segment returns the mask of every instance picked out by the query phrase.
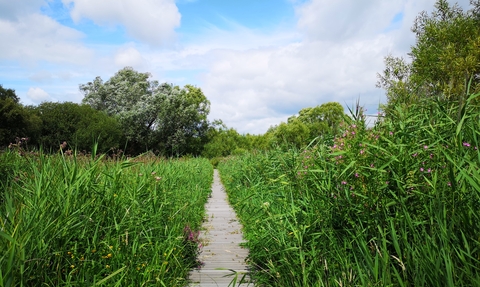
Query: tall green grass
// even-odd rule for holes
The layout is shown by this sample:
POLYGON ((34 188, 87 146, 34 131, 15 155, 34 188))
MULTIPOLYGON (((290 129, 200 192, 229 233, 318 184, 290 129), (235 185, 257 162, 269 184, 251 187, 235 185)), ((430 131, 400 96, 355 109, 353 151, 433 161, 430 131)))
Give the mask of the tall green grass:
POLYGON ((208 160, 200 159, 179 160, 137 159, 118 161, 108 161, 100 157, 94 158, 40 155, 23 157, 13 153, 1 154, 2 160, 9 158, 8 169, 14 174, 3 181, 0 197, 0 286, 185 286, 188 271, 196 265, 197 243, 191 235, 200 227, 204 213, 204 206, 210 192, 213 170, 208 160))
POLYGON ((318 145, 304 150, 276 151, 233 157, 218 165, 230 199, 243 222, 257 286, 480 286, 480 155, 479 151, 480 109, 476 102, 480 95, 472 95, 466 105, 459 108, 453 103, 449 104, 432 101, 407 108, 399 107, 387 118, 378 122, 373 128, 368 128, 360 108, 353 112, 353 120, 343 125, 343 134, 335 139, 333 146, 318 145))

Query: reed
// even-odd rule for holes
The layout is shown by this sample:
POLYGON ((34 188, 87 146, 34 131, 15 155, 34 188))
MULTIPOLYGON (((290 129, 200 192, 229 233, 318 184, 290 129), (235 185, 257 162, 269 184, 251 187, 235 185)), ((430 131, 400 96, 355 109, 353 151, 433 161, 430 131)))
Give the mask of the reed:
POLYGON ((257 286, 480 286, 480 172, 479 133, 480 129, 479 94, 471 95, 465 106, 431 100, 408 107, 399 107, 386 118, 377 122, 373 128, 368 128, 360 107, 352 111, 352 121, 344 123, 342 134, 334 140, 333 147, 319 143, 301 150, 292 149, 287 152, 277 150, 233 157, 219 163, 219 169, 231 201, 242 221, 257 286))
POLYGON ((0 198, 0 286, 94 286, 98 285, 119 286, 185 286, 188 271, 199 264, 196 258, 198 245, 190 240, 189 232, 199 230, 204 214, 204 205, 208 197, 213 174, 212 167, 207 159, 171 160, 162 160, 154 158, 108 161, 99 156, 87 157, 60 155, 21 156, 9 153, 0 156, 9 159, 12 176, 3 182, 0 198))

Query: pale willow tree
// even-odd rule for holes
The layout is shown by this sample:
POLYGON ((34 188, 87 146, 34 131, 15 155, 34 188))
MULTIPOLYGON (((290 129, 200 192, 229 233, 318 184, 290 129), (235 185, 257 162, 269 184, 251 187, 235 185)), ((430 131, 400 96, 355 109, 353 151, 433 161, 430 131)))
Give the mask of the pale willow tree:
POLYGON ((207 116, 209 112, 210 104, 201 89, 188 85, 183 88, 165 83, 161 84, 154 80, 150 80, 151 74, 138 72, 129 67, 119 70, 112 78, 105 82, 98 76, 93 82, 80 85, 80 89, 84 95, 83 103, 87 104, 98 110, 104 111, 111 116, 117 117, 122 126, 126 139, 136 152, 157 149, 164 154, 177 155, 187 153, 198 154, 208 126, 207 116))

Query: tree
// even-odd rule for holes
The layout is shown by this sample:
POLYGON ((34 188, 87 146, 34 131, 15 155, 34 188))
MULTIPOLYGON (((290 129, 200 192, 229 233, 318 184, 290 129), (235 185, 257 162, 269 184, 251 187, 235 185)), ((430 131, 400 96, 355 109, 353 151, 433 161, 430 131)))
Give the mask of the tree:
POLYGON ((378 75, 379 80, 377 86, 386 89, 389 106, 401 103, 416 101, 418 97, 429 98, 434 97, 443 100, 454 100, 462 102, 468 92, 476 92, 480 90, 480 0, 471 1, 472 9, 465 12, 457 5, 451 5, 445 0, 438 0, 435 5, 435 9, 430 15, 425 12, 421 13, 416 19, 412 29, 416 37, 416 43, 409 54, 411 58, 411 64, 404 59, 388 56, 385 60, 386 68, 383 73, 378 75))
POLYGON ((378 79, 376 87, 385 89, 388 103, 393 107, 399 103, 412 102, 416 99, 413 85, 410 80, 411 70, 412 69, 411 64, 407 62, 404 58, 389 55, 384 59, 386 67, 382 74, 377 74, 378 79))
POLYGON ((155 133, 156 146, 168 154, 173 155, 179 155, 188 153, 197 155, 201 153, 203 146, 206 142, 206 135, 209 125, 207 118, 210 108, 210 103, 200 89, 187 84, 183 90, 176 86, 170 86, 170 92, 163 94, 161 103, 159 103, 154 133, 155 133))
POLYGON ((213 122, 208 131, 208 143, 204 147, 203 156, 209 158, 220 157, 224 157, 232 154, 235 150, 241 148, 245 148, 240 144, 243 142, 242 137, 236 130, 232 128, 228 128, 222 121, 218 120, 213 122))
POLYGON ((160 85, 157 81, 149 80, 151 74, 137 72, 129 66, 117 72, 112 78, 105 82, 98 76, 94 81, 79 86, 84 95, 83 102, 98 110, 104 111, 108 114, 117 117, 127 138, 135 153, 151 149, 158 149, 165 154, 176 155, 188 153, 199 154, 205 141, 205 134, 208 127, 207 117, 210 107, 210 103, 200 89, 187 84, 183 89, 166 83, 160 85))
POLYGON ((96 77, 93 82, 80 85, 80 90, 84 95, 83 103, 89 105, 93 108, 104 112, 111 116, 117 117, 123 128, 124 134, 129 141, 143 145, 148 147, 152 139, 151 131, 157 118, 158 107, 163 100, 164 92, 168 92, 172 89, 167 85, 160 87, 157 81, 149 81, 150 74, 136 72, 131 67, 127 67, 117 72, 111 79, 104 83, 100 77, 96 77))
POLYGON ((277 143, 281 146, 288 149, 291 145, 295 147, 300 148, 307 145, 310 135, 310 131, 307 125, 300 120, 296 118, 292 118, 287 124, 283 122, 275 128, 274 133, 277 143))
POLYGON ((306 125, 310 131, 309 139, 310 141, 318 137, 322 137, 333 136, 337 134, 339 130, 339 126, 344 117, 344 108, 339 103, 335 102, 328 102, 318 106, 305 108, 299 111, 298 117, 292 117, 289 121, 295 119, 299 120, 306 125))
POLYGON ((29 110, 19 103, 19 98, 13 89, 6 89, 0 84, 0 146, 6 146, 10 143, 15 143, 15 138, 23 138, 32 137, 36 135, 40 125, 40 122, 39 118, 29 112, 29 110))
POLYGON ((16 95, 15 90, 11 89, 5 89, 0 83, 0 100, 12 99, 13 101, 14 102, 18 104, 19 102, 19 97, 16 95))
POLYGON ((112 148, 118 148, 122 132, 120 126, 115 118, 111 117, 100 111, 95 110, 87 105, 81 105, 69 102, 61 103, 45 102, 34 108, 42 121, 41 136, 39 142, 46 150, 51 150, 56 151, 63 142, 67 142, 69 146, 82 150, 90 151, 94 143, 98 142, 98 151, 105 152, 112 148))

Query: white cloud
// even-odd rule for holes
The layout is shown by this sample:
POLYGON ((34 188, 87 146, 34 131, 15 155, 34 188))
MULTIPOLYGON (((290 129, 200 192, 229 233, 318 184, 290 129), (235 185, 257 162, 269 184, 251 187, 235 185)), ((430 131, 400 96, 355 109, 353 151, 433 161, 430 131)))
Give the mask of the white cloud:
POLYGON ((29 76, 29 79, 35 82, 44 83, 48 82, 52 82, 53 78, 53 77, 50 71, 46 70, 40 70, 29 76))
POLYGON ((104 0, 100 1, 94 0, 61 0, 64 4, 71 8, 70 15, 75 22, 79 22, 83 18, 90 19, 98 25, 103 25, 112 26, 121 25, 125 27, 128 34, 139 40, 155 46, 168 43, 174 35, 174 31, 180 24, 181 15, 180 14, 174 0, 104 0))
POLYGON ((0 18, 11 20, 17 20, 19 16, 26 15, 36 12, 41 5, 46 2, 43 0, 23 0, 19 1, 5 0, 0 0, 0 18))
MULTIPOLYGON (((140 41, 135 43, 111 44, 107 42, 87 46, 82 43, 84 35, 77 30, 64 26, 45 15, 33 14, 45 2, 40 0, 10 1, 0 0, 0 37, 7 40, 0 45, 1 75, 7 75, 14 82, 23 77, 35 81, 20 91, 27 102, 35 104, 43 100, 80 101, 82 97, 77 84, 85 83, 100 75, 105 81, 124 66, 131 66, 141 72, 151 72, 156 80, 198 84, 212 104, 210 119, 222 119, 228 126, 236 128, 239 132, 263 133, 272 125, 278 124, 301 109, 331 101, 352 106, 358 98, 373 114, 380 101, 384 101, 384 91, 375 88, 376 74, 384 68, 383 59, 386 55, 405 56, 416 39, 410 29, 415 18, 423 10, 431 11, 436 0, 394 0, 390 1, 376 0, 365 2, 350 0, 329 1, 323 0, 293 1, 298 19, 296 26, 265 30, 250 29, 226 18, 223 29, 210 25, 196 29, 196 34, 181 34, 181 41, 161 49, 151 49, 152 45, 168 44, 180 23, 180 16, 174 0, 106 0, 102 1, 84 0, 61 0, 69 7, 70 15, 77 23, 83 19, 89 19, 99 25, 114 27, 122 25, 131 36, 140 41), (15 61, 28 64, 29 70, 14 66, 14 77, 9 65, 15 61), (398 14, 403 19, 393 26, 392 21, 398 14), (39 83, 42 88, 29 88, 39 83)), ((468 8, 468 0, 460 0, 461 7, 468 8)))
POLYGON ((401 10, 403 1, 399 0, 392 0, 388 1, 380 0, 361 1, 341 0, 334 1, 324 0, 314 0, 297 7, 297 13, 299 18, 298 25, 300 30, 304 31, 309 39, 314 40, 340 42, 347 39, 369 37, 375 33, 379 33, 388 26, 396 14, 401 10))
MULTIPOLYGON (((435 0, 424 1, 406 0, 360 2, 348 0, 337 1, 313 0, 297 5, 298 29, 304 36, 303 41, 266 47, 258 43, 268 42, 270 38, 255 42, 250 42, 247 49, 218 49, 205 53, 210 61, 201 86, 212 103, 211 118, 222 118, 226 124, 242 132, 264 133, 270 125, 277 124, 303 108, 317 105, 334 100, 345 106, 353 107, 357 99, 368 109, 367 113, 375 114, 380 102, 385 102, 384 91, 375 88, 376 74, 384 68, 383 58, 389 54, 404 57, 414 43, 415 38, 410 29, 415 18, 423 10, 432 11, 435 0), (392 21, 398 15, 402 16, 401 22, 392 27, 392 21), (253 48, 256 43, 258 48, 253 48)), ((468 6, 468 0, 464 0, 460 3, 463 8, 468 6)))
POLYGON ((130 66, 138 70, 139 69, 143 69, 144 67, 144 63, 145 59, 142 56, 138 50, 132 47, 124 47, 120 49, 119 49, 114 57, 114 61, 116 66, 120 69, 124 68, 122 67, 130 66))
POLYGON ((30 88, 27 93, 27 97, 32 101, 35 103, 39 103, 43 101, 47 101, 51 100, 51 98, 49 94, 42 89, 37 87, 35 88, 30 88))
POLYGON ((376 73, 381 70, 383 57, 390 48, 390 38, 381 35, 370 40, 352 42, 345 45, 318 41, 293 44, 276 48, 253 49, 245 51, 218 51, 208 73, 204 75, 202 88, 212 103, 212 118, 222 118, 227 124, 236 128, 241 132, 263 133, 271 124, 278 124, 279 117, 284 121, 290 116, 305 107, 314 106, 331 101, 336 101, 342 104, 353 104, 355 98, 361 97, 361 103, 377 106, 382 97, 380 91, 375 89, 376 73), (259 121, 264 118, 269 118, 276 121, 267 125, 267 121, 259 121), (250 127, 246 122, 258 122, 250 127))
POLYGON ((0 38, 8 40, 2 42, 0 46, 0 59, 17 60, 24 63, 33 64, 39 61, 44 61, 52 63, 86 64, 90 60, 93 55, 92 51, 80 44, 80 40, 83 36, 83 34, 69 27, 63 26, 47 16, 38 14, 28 14, 30 15, 21 16, 18 21, 12 21, 0 19, 0 38))

